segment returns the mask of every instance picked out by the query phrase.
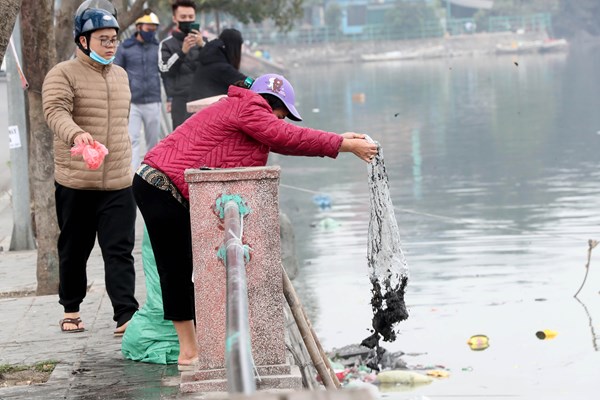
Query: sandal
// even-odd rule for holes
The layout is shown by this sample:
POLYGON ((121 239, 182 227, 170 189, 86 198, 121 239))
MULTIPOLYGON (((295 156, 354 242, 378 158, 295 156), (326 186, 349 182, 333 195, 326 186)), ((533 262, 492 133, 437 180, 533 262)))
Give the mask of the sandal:
POLYGON ((128 321, 122 325, 117 327, 117 329, 118 330, 113 331, 114 338, 115 337, 121 337, 123 336, 128 325, 130 321, 128 321), (119 331, 118 329, 121 328, 123 328, 123 330, 119 331))
POLYGON ((66 318, 62 319, 59 321, 59 325, 61 329, 62 332, 69 333, 74 333, 86 331, 84 327, 79 327, 82 322, 81 317, 76 317, 78 318, 66 318), (64 324, 72 324, 77 326, 77 328, 73 329, 65 329, 64 324))
POLYGON ((178 362, 178 371, 195 371, 197 368, 199 364, 199 360, 198 358, 194 358, 189 364, 179 364, 178 362))

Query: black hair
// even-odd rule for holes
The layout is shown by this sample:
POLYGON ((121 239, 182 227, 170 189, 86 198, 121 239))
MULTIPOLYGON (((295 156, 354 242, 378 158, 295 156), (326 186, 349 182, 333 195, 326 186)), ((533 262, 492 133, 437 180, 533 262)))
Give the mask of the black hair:
POLYGON ((92 31, 89 31, 79 35, 76 42, 77 47, 85 54, 88 56, 91 54, 91 47, 90 49, 91 41, 91 37, 92 31), (83 37, 86 39, 86 47, 84 47, 81 43, 80 38, 83 37))
POLYGON ((279 98, 273 95, 265 93, 259 93, 259 95, 263 97, 267 102, 273 110, 278 109, 283 109, 289 111, 287 107, 283 101, 279 98))
POLYGON ((219 36, 219 39, 223 42, 224 46, 224 51, 228 61, 236 70, 239 70, 241 62, 241 50, 243 42, 243 38, 241 32, 236 29, 224 29, 219 36))
POLYGON ((178 7, 190 7, 194 9, 195 11, 197 10, 197 6, 194 0, 175 0, 172 4, 172 12, 174 15, 178 7))

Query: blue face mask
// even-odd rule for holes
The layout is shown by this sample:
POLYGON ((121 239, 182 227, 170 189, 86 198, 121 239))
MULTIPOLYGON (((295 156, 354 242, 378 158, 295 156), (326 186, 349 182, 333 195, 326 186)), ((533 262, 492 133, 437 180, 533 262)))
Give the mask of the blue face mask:
POLYGON ((144 42, 148 43, 152 43, 154 40, 155 36, 155 32, 153 31, 147 31, 149 32, 143 31, 139 31, 139 33, 141 36, 144 42))
POLYGON ((103 65, 108 65, 112 63, 114 61, 115 57, 115 56, 110 57, 112 58, 106 59, 97 54, 95 51, 91 50, 89 55, 91 59, 103 65))

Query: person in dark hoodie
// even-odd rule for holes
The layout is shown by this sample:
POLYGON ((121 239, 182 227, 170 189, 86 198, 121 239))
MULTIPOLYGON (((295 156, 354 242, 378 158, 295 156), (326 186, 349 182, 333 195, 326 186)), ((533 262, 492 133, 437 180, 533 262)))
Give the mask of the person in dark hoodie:
POLYGON ((140 140, 142 124, 144 128, 146 147, 148 151, 155 146, 161 138, 160 128, 161 124, 161 84, 158 66, 158 48, 159 44, 156 38, 156 32, 159 25, 159 18, 148 9, 145 14, 136 20, 136 32, 118 48, 114 62, 125 69, 128 75, 130 88, 132 96, 129 119, 128 130, 132 147, 132 171, 136 170, 145 152, 141 148, 140 140))
POLYGON ((241 53, 243 41, 241 33, 235 29, 224 29, 218 39, 208 42, 200 52, 199 59, 194 75, 193 84, 190 90, 190 101, 214 96, 227 94, 228 89, 230 85, 236 82, 245 80, 246 76, 239 71, 241 60, 241 53))

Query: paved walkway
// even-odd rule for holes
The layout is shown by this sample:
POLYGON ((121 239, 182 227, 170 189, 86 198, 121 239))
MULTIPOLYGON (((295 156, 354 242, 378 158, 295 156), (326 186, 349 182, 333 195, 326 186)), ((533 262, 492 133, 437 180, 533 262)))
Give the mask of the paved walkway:
MULTIPOLYGON (((0 388, 0 399, 154 399, 183 397, 178 394, 179 375, 176 366, 153 365, 124 360, 120 351, 121 339, 114 337, 112 333, 116 325, 112 320, 112 308, 104 286, 102 257, 97 245, 88 262, 88 294, 82 305, 81 314, 86 326, 86 332, 67 334, 60 332, 58 322, 62 315, 62 308, 58 303, 58 296, 34 296, 36 284, 36 251, 8 252, 12 228, 12 212, 8 196, 4 194, 0 197, 0 254, 0 307, 2 318, 0 329, 0 364, 33 364, 40 361, 55 360, 59 362, 49 381, 41 385, 0 388)), ((136 265, 136 296, 141 305, 146 297, 141 260, 142 218, 138 215, 134 256, 136 265)), ((201 398, 201 396, 188 395, 184 398, 201 398)))

